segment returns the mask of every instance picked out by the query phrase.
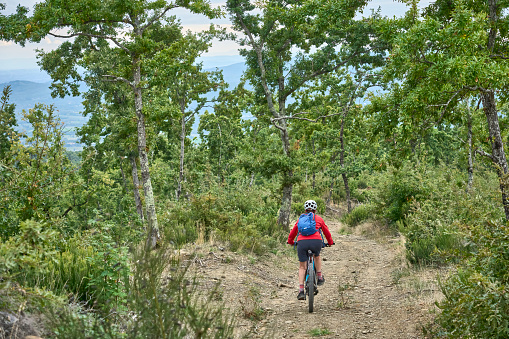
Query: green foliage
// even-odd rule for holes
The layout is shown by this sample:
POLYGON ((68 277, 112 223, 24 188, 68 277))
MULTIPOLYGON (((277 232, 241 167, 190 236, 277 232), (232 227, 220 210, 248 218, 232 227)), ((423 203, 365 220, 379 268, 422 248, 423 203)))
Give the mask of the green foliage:
POLYGON ((466 225, 463 229, 472 245, 466 255, 465 267, 461 268, 441 285, 445 298, 438 305, 442 311, 437 318, 438 328, 432 329, 439 336, 450 338, 463 338, 467 337, 486 338, 505 338, 509 336, 509 296, 507 292, 509 272, 509 233, 506 226, 492 223, 487 223, 471 227, 466 225))
POLYGON ((61 203, 60 199, 74 184, 75 171, 65 153, 62 126, 59 119, 55 114, 55 107, 38 104, 27 112, 23 112, 23 118, 29 122, 33 128, 31 135, 22 140, 12 139, 8 156, 0 160, 2 164, 0 174, 0 209, 2 216, 0 220, 0 237, 7 238, 19 232, 19 223, 29 219, 40 220, 50 220, 61 216, 64 208, 61 203))
POLYGON ((224 309, 221 304, 213 301, 216 294, 214 289, 208 292, 204 292, 196 280, 189 280, 186 274, 188 269, 168 255, 173 252, 167 248, 156 251, 147 252, 141 251, 136 251, 132 259, 134 263, 131 279, 126 280, 127 293, 126 298, 129 314, 119 317, 114 316, 106 318, 97 317, 94 313, 83 310, 67 308, 63 310, 52 309, 50 317, 55 338, 187 338, 226 338, 232 336, 233 322, 223 314, 224 309))
POLYGON ((14 279, 19 279, 25 272, 33 272, 36 274, 44 273, 48 268, 48 266, 54 263, 56 253, 55 248, 58 233, 46 224, 31 220, 25 220, 20 225, 20 232, 19 236, 11 237, 4 242, 0 242, 0 254, 2 258, 0 262, 0 283, 4 284, 9 283, 14 279))
POLYGON ((262 254, 266 250, 275 247, 282 235, 276 223, 276 201, 272 200, 255 190, 239 187, 230 188, 225 186, 225 189, 217 188, 213 191, 192 197, 189 202, 171 203, 165 208, 166 212, 162 214, 161 219, 162 229, 167 240, 179 245, 196 240, 201 237, 200 241, 207 240, 213 238, 227 242, 233 251, 244 250, 262 254))
POLYGON ((11 145, 18 137, 17 133, 14 131, 14 127, 18 125, 17 124, 15 114, 15 104, 9 104, 9 98, 12 91, 8 85, 3 89, 2 96, 0 99, 0 162, 4 162, 5 159, 9 152, 11 145))
POLYGON ((88 232, 80 233, 60 244, 61 250, 57 253, 54 249, 51 256, 38 260, 38 269, 30 269, 26 267, 20 271, 17 281, 23 286, 45 288, 50 290, 57 294, 72 294, 74 298, 88 304, 98 310, 106 310, 125 307, 125 299, 126 295, 125 282, 128 278, 129 270, 127 247, 119 245, 113 239, 114 231, 112 225, 106 225, 97 224, 95 228, 88 232))
POLYGON ((390 225, 404 219, 409 212, 414 202, 426 199, 429 193, 429 188, 427 185, 426 176, 430 174, 426 172, 426 167, 416 168, 409 162, 400 169, 392 169, 388 178, 383 178, 384 182, 379 182, 378 196, 375 201, 378 211, 381 215, 390 225))
POLYGON ((304 205, 305 201, 310 200, 315 200, 318 206, 316 214, 324 214, 326 209, 326 205, 324 200, 320 197, 312 195, 305 195, 303 196, 299 194, 295 194, 293 197, 292 204, 292 212, 295 216, 299 216, 303 213, 305 213, 304 205))
POLYGON ((370 219, 373 215, 373 206, 369 204, 362 204, 357 206, 349 213, 344 215, 341 219, 342 222, 350 226, 356 226, 364 221, 370 219))

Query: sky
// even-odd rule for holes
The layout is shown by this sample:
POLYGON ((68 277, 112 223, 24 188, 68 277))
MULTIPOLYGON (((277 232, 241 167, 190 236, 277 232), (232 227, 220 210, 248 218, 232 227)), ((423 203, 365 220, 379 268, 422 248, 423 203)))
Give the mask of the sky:
MULTIPOLYGON (((29 43, 22 47, 11 42, 0 41, 0 70, 34 69, 38 68, 36 58, 36 49, 51 50, 56 48, 65 40, 61 39, 49 37, 39 43, 29 43)), ((238 47, 233 41, 215 41, 209 51, 202 58, 205 68, 220 67, 244 61, 238 54, 238 47)), ((406 9, 406 5, 398 1, 388 0, 371 0, 364 12, 366 16, 370 14, 371 9, 376 9, 380 7, 382 15, 389 16, 399 16, 403 15, 406 9)), ((177 9, 171 13, 180 18, 185 30, 198 31, 208 28, 209 20, 204 16, 192 14, 182 9, 177 9)), ((0 3, 6 3, 6 9, 0 13, 5 15, 14 12, 17 5, 20 4, 31 9, 39 0, 0 0, 0 3)), ((214 20, 213 23, 226 27, 231 26, 228 18, 214 20)), ((211 3, 215 6, 220 6, 225 4, 225 0, 212 0, 211 3)), ((421 0, 421 7, 429 4, 432 0, 421 0)))

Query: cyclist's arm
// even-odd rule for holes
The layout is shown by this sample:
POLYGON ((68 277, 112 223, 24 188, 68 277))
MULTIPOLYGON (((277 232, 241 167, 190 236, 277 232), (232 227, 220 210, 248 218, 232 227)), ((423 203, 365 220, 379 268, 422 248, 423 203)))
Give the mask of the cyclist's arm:
POLYGON ((288 237, 288 241, 287 242, 288 244, 293 245, 295 241, 295 239, 298 234, 298 228, 297 224, 299 223, 296 223, 292 229, 288 237))
POLYGON ((324 235, 327 240, 328 245, 330 245, 334 244, 334 242, 332 238, 332 236, 329 230, 327 225, 323 222, 322 226, 321 224, 322 231, 324 235))

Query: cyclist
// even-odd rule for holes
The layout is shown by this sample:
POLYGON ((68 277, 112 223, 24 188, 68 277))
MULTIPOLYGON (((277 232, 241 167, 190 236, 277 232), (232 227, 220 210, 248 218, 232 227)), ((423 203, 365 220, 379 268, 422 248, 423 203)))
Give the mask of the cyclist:
POLYGON ((322 218, 316 214, 317 204, 314 200, 309 200, 305 202, 304 206, 306 213, 313 212, 315 219, 317 232, 311 235, 305 236, 299 233, 298 226, 298 220, 289 234, 288 240, 288 244, 293 245, 297 236, 297 248, 299 263, 299 293, 297 297, 298 300, 305 300, 304 288, 307 259, 307 251, 310 250, 313 252, 315 259, 315 266, 317 271, 318 285, 323 285, 325 281, 324 275, 322 273, 322 268, 320 254, 323 242, 321 233, 323 232, 329 246, 334 244, 330 231, 322 218))

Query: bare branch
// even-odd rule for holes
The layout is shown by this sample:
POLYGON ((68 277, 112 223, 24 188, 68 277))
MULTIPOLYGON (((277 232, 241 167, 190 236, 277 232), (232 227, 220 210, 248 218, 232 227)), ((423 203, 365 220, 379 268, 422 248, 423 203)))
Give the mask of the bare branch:
POLYGON ((131 54, 131 51, 120 43, 116 38, 111 36, 98 34, 84 33, 83 32, 75 33, 68 35, 62 35, 49 32, 48 34, 54 37, 67 39, 78 36, 84 36, 86 37, 104 39, 112 41, 114 44, 126 52, 126 53, 131 54))
POLYGON ((127 84, 132 87, 134 87, 134 84, 128 80, 122 77, 111 75, 104 75, 102 76, 106 78, 105 81, 114 82, 123 82, 127 84))
MULTIPOLYGON (((286 133, 286 129, 285 129, 282 127, 273 122, 273 120, 277 120, 276 119, 272 119, 271 118, 271 122, 275 125, 274 126, 284 133, 286 133)), ((278 120, 279 120, 278 118, 277 121, 278 120)))
POLYGON ((303 120, 315 123, 317 123, 321 120, 327 118, 339 115, 344 115, 346 108, 339 113, 336 113, 328 115, 324 115, 319 117, 315 119, 296 117, 295 115, 300 114, 308 114, 311 112, 306 112, 296 113, 296 114, 292 116, 287 116, 275 118, 271 118, 271 122, 275 124, 274 121, 282 120, 287 119, 303 120))
POLYGON ((420 51, 421 56, 420 60, 424 61, 424 63, 431 65, 435 65, 435 63, 430 61, 426 59, 425 55, 421 49, 419 49, 419 53, 420 51))
POLYGON ((322 67, 320 70, 314 72, 303 78, 301 82, 297 84, 294 88, 284 94, 284 98, 286 98, 292 94, 303 84, 307 81, 321 75, 334 71, 347 63, 352 59, 356 57, 358 53, 356 52, 347 59, 333 67, 332 69, 326 69, 322 67))
POLYGON ((149 19, 147 23, 140 28, 140 32, 142 33, 155 22, 165 15, 169 10, 180 7, 174 4, 172 4, 163 9, 161 13, 159 14, 154 15, 151 19, 149 19))
POLYGON ((509 59, 509 57, 507 56, 502 55, 498 54, 494 54, 489 56, 491 58, 505 59, 509 59))
POLYGON ((357 91, 362 84, 363 80, 367 77, 371 75, 365 73, 359 81, 356 87, 352 93, 349 101, 347 105, 341 112, 328 115, 324 115, 314 119, 305 118, 297 117, 297 115, 308 114, 311 112, 302 112, 296 113, 292 116, 288 116, 275 118, 271 118, 271 122, 277 127, 274 122, 278 120, 288 119, 303 120, 308 121, 313 123, 317 123, 321 120, 327 118, 339 115, 345 116, 350 109, 354 101, 355 95, 357 91))
POLYGON ((485 156, 489 158, 493 161, 495 162, 496 159, 495 158, 492 154, 487 153, 481 148, 483 147, 480 147, 476 149, 475 152, 481 155, 485 156))

